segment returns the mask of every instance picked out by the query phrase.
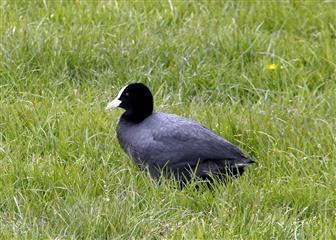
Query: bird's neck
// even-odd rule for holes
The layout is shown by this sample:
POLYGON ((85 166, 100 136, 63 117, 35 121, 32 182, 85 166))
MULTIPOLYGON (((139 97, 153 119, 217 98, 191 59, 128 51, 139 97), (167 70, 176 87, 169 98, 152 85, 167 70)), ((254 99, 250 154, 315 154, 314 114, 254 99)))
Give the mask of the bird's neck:
POLYGON ((121 119, 125 120, 129 122, 138 123, 142 122, 142 121, 152 114, 152 110, 150 109, 140 109, 136 111, 132 109, 130 109, 128 110, 122 114, 121 119))

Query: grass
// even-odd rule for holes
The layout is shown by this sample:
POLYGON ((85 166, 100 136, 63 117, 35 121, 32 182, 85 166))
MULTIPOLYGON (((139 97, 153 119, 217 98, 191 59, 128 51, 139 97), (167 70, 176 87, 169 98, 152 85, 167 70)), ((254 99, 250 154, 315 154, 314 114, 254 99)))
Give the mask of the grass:
POLYGON ((1 1, 0 82, 0 238, 5 239, 260 239, 336 239, 336 39, 335 2, 254 2, 234 1, 205 3, 169 1, 165 2, 1 1), (121 109, 109 114, 103 109, 125 83, 143 81, 154 91, 156 110, 182 115, 201 122, 241 148, 259 164, 250 167, 244 176, 224 186, 219 185, 213 190, 194 191, 192 186, 180 192, 170 180, 158 184, 136 168, 131 160, 123 153, 116 140, 115 129, 121 109), (266 67, 274 63, 277 69, 271 70, 266 67))

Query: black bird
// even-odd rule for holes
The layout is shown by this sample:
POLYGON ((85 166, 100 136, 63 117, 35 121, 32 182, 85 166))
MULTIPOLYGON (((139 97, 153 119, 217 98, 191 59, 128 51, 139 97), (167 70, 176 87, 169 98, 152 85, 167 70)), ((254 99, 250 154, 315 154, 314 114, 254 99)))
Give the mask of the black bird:
POLYGON ((115 99, 107 105, 106 109, 110 110, 117 107, 122 108, 126 110, 120 118, 117 128, 117 137, 120 144, 123 149, 136 163, 141 168, 146 168, 152 177, 156 179, 162 175, 174 178, 184 183, 189 180, 194 176, 204 179, 211 179, 214 177, 225 178, 229 176, 235 177, 241 175, 244 171, 244 167, 254 162, 248 157, 237 147, 216 134, 204 126, 198 123, 186 118, 171 114, 157 112, 153 112, 153 97, 149 89, 143 83, 133 83, 121 89, 119 93, 115 99))

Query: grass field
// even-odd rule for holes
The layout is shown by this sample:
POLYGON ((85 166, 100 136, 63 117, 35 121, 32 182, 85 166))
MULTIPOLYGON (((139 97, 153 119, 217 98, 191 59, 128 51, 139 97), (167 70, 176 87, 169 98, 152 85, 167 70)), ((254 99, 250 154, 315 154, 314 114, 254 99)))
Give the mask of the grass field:
POLYGON ((336 1, 283 3, 237 1, 204 3, 190 2, 125 2, 105 1, 95 2, 73 1, 1 1, 0 86, 0 239, 336 239, 336 1), (181 191, 171 181, 153 182, 146 173, 139 171, 118 145, 115 134, 116 123, 122 111, 105 112, 105 106, 125 84, 138 81, 146 83, 155 93, 155 109, 188 117, 200 122, 239 146, 259 164, 248 168, 244 176, 226 185, 217 185, 214 190, 195 191, 192 185, 181 191))

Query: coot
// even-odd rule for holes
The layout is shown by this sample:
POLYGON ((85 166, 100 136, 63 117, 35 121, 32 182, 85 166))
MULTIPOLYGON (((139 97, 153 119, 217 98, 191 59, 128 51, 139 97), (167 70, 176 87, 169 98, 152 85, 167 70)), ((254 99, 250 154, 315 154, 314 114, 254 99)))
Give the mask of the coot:
POLYGON ((216 134, 204 126, 196 122, 186 118, 171 114, 157 112, 153 112, 153 97, 148 87, 141 83, 133 83, 121 89, 119 93, 115 99, 106 106, 108 110, 118 107, 122 108, 126 110, 120 118, 117 128, 117 138, 122 148, 136 163, 141 168, 147 169, 152 177, 156 179, 162 175, 174 178, 184 182, 190 180, 191 177, 196 176, 202 179, 213 179, 213 177, 217 177, 221 178, 230 176, 235 177, 241 175, 244 171, 244 167, 252 163, 252 159, 248 157, 237 147, 216 134))

